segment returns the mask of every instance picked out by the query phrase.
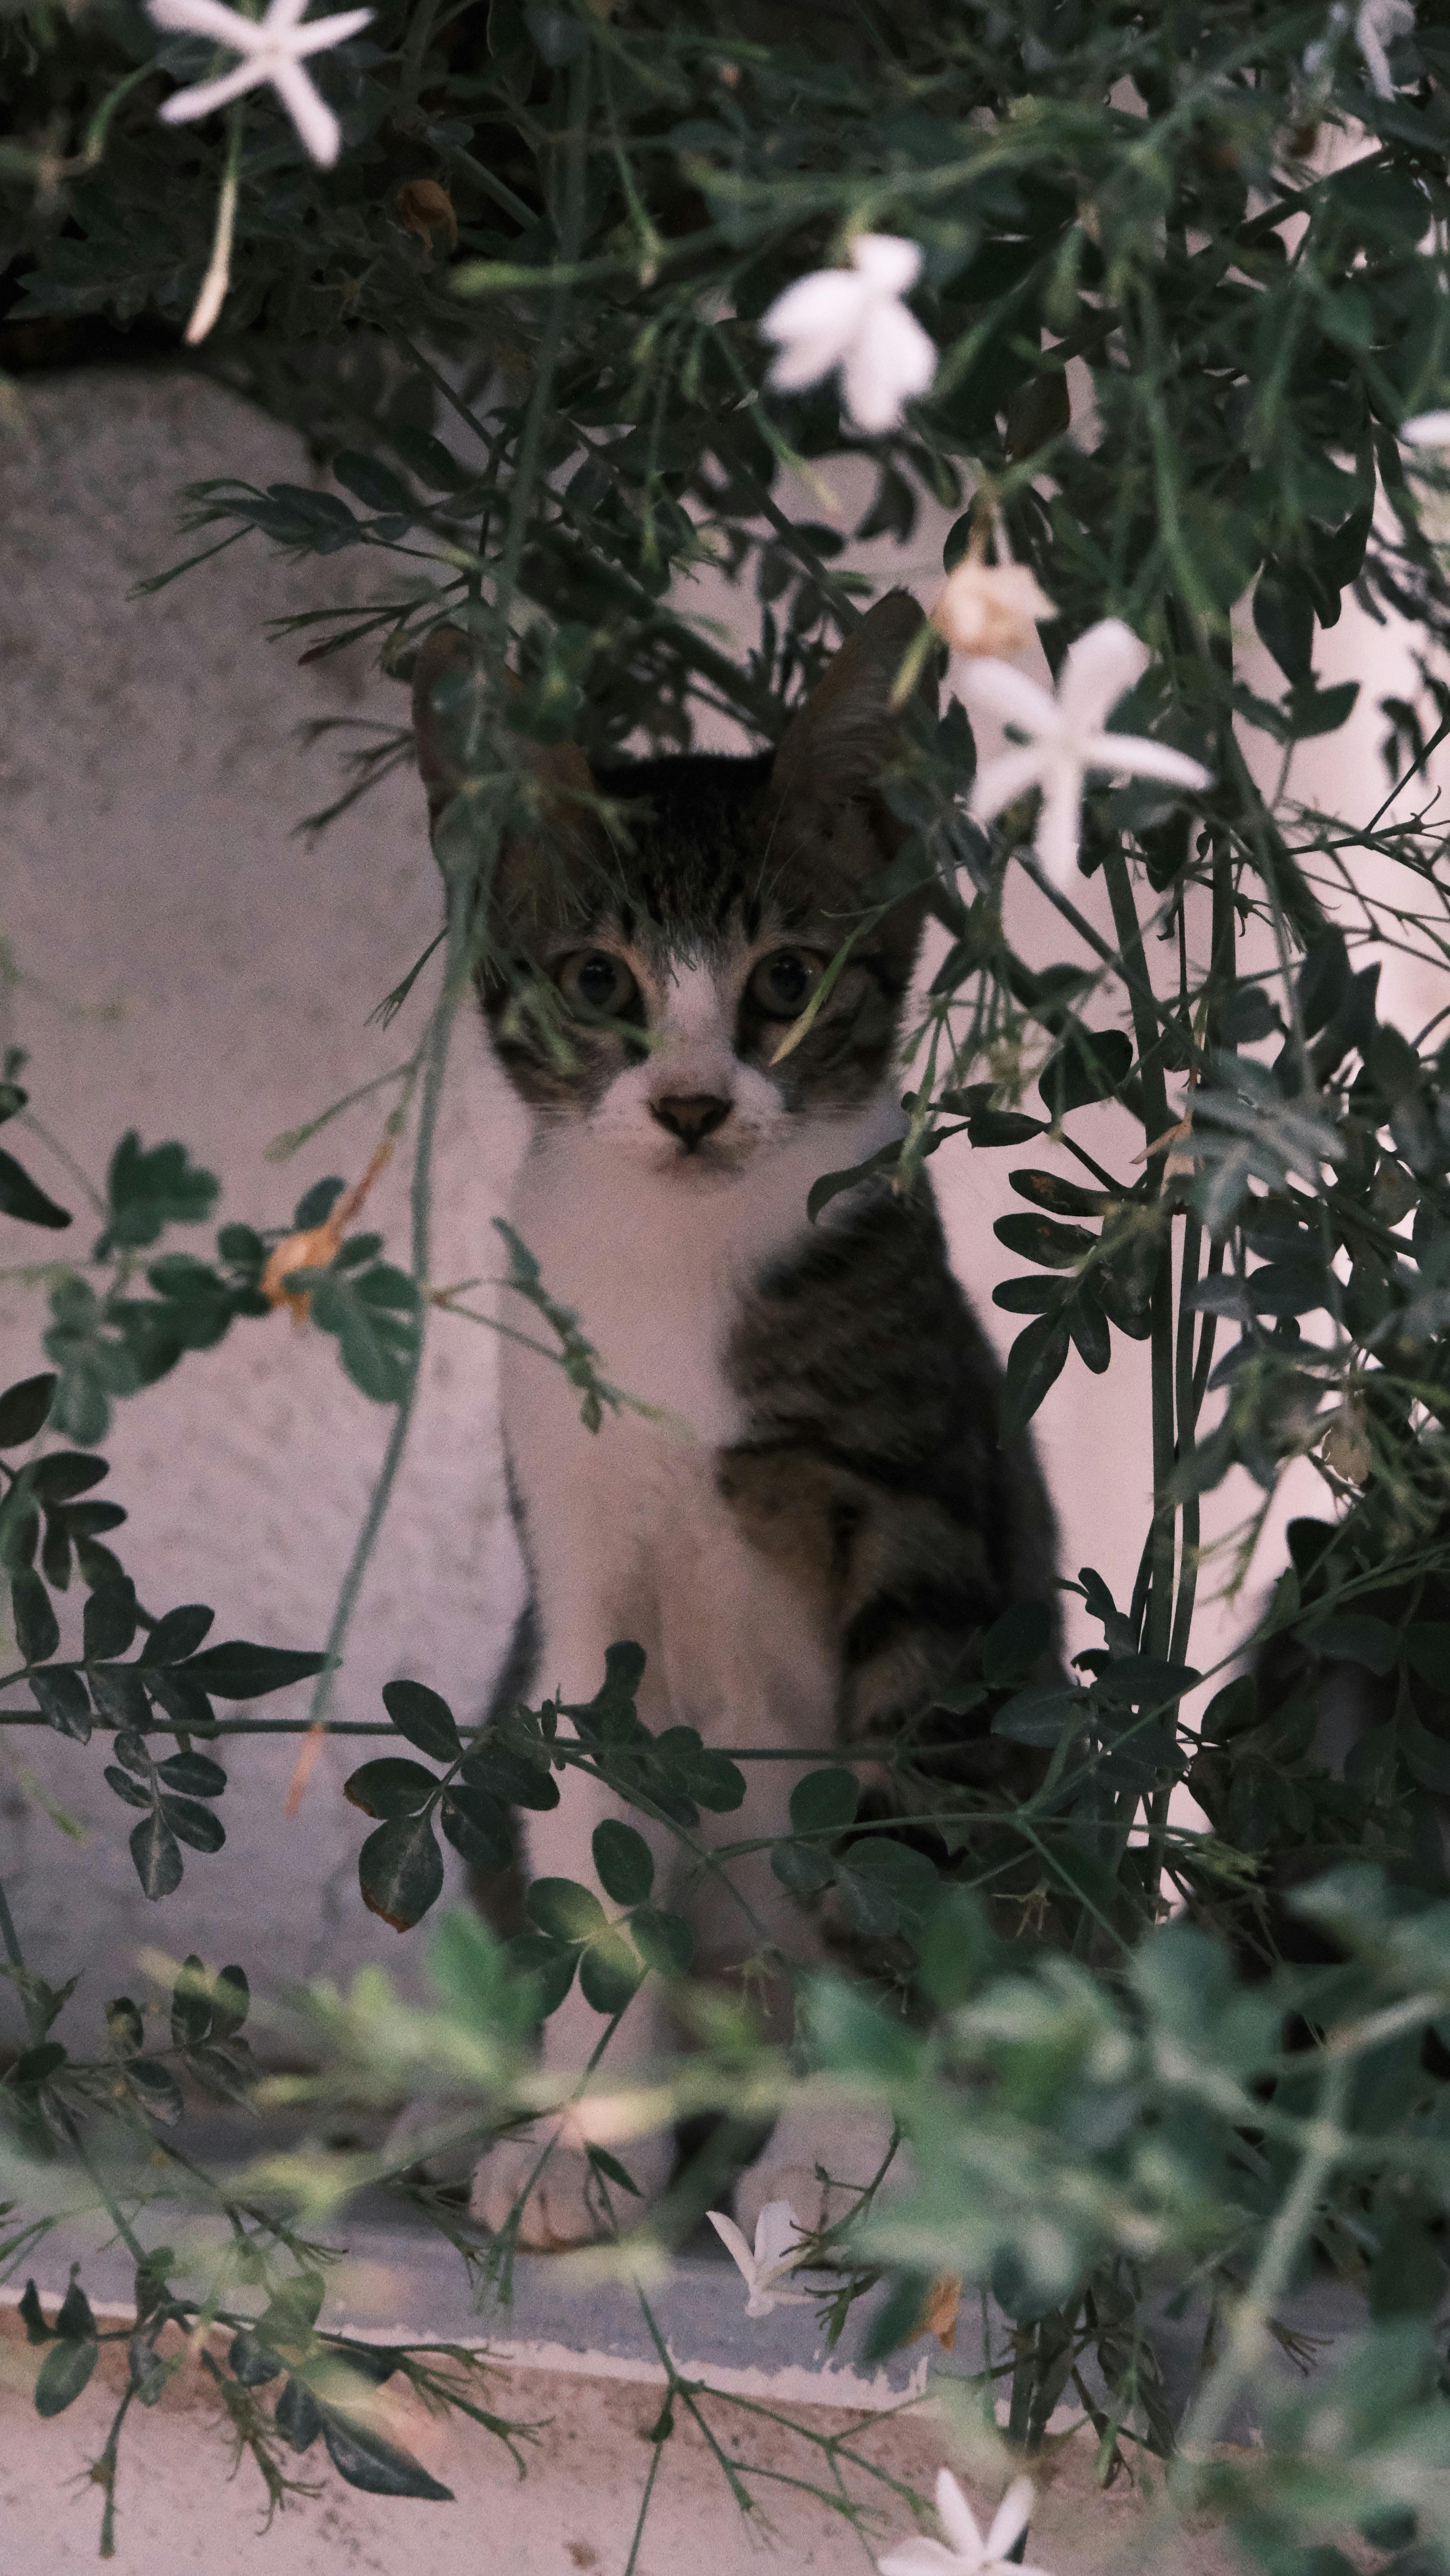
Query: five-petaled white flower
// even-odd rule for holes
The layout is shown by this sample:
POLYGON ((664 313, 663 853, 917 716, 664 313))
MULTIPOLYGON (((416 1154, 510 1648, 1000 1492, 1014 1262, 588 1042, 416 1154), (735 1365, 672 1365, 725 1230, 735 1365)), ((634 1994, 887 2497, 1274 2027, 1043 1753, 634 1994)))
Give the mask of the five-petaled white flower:
POLYGON ((978 771, 969 808, 976 821, 987 822, 1035 785, 1043 790, 1035 838, 1036 853, 1046 873, 1059 884, 1069 881, 1077 855, 1085 774, 1090 771, 1155 779, 1198 791, 1211 784, 1210 773, 1187 755, 1150 739, 1104 730, 1106 717, 1119 698, 1141 677, 1150 656, 1123 621, 1108 618, 1093 626, 1069 648, 1055 695, 1011 665, 996 659, 964 660, 954 671, 954 683, 971 714, 990 713, 1028 737, 986 762, 978 771))
POLYGON ((906 2540, 886 2558, 877 2558, 881 2576, 1043 2576, 1043 2568, 1018 2568, 1007 2553, 1016 2548, 1033 2515, 1033 2480, 1015 2477, 992 2518, 992 2529, 982 2538, 974 2513, 949 2468, 937 2469, 937 2514, 946 2540, 906 2540))
POLYGON ((759 2213, 753 2249, 735 2221, 716 2211, 706 2213, 744 2278, 748 2289, 746 2315, 755 2319, 770 2314, 777 2304, 811 2304, 810 2292, 783 2290, 775 2285, 802 2259, 801 2228, 790 2204, 784 2200, 767 2203, 759 2213))
POLYGON ((1432 448, 1450 445, 1450 410, 1443 409, 1419 415, 1403 423, 1399 434, 1402 441, 1412 446, 1432 448))
POLYGON ((779 347, 767 381, 778 389, 797 390, 813 385, 839 368, 847 414, 854 426, 872 436, 900 427, 905 400, 928 390, 936 371, 937 353, 932 340, 901 300, 918 278, 923 254, 915 242, 890 235, 862 234, 850 246, 851 267, 811 272, 782 293, 760 321, 761 333, 779 347))
POLYGON ((1015 2481, 1006 2492, 984 2540, 972 2512, 955 2477, 944 2467, 937 2476, 936 2510, 947 2537, 947 2544, 921 2536, 910 2538, 878 2563, 881 2576, 1044 2576, 1044 2571, 1015 2565, 1008 2557, 1028 2527, 1034 2499, 1033 2483, 1026 2476, 1015 2481))
POLYGON ((1413 0, 1363 0, 1355 10, 1336 0, 1325 37, 1309 47, 1304 58, 1304 70, 1311 80, 1317 79, 1341 34, 1351 26, 1372 88, 1378 97, 1388 100, 1395 96, 1395 85, 1388 58, 1388 46, 1413 30, 1416 21, 1413 0))
POLYGON ((341 145, 338 121, 302 67, 302 58, 339 45, 360 31, 376 13, 370 8, 355 8, 301 24, 307 0, 273 0, 261 20, 253 20, 220 0, 146 0, 152 21, 165 30, 207 36, 242 58, 230 71, 175 92, 159 110, 162 120, 172 124, 197 119, 266 83, 275 89, 309 155, 320 167, 331 167, 341 145))

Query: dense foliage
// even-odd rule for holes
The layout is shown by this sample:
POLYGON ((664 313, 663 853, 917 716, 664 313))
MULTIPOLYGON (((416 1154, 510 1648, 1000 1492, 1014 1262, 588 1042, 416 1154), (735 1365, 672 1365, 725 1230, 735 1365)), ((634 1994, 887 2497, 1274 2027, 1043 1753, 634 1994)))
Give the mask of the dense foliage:
MULTIPOLYGON (((156 110, 213 52, 121 5, 0 21, 13 126, 1 149, 10 349, 73 354, 91 325, 173 347, 210 269, 228 288, 197 362, 305 433, 313 481, 193 490, 189 564, 232 542, 378 557, 373 603, 280 623, 311 654, 368 636, 395 678, 444 616, 472 639, 467 778, 438 830, 450 929, 388 1000, 423 1019, 387 1127, 414 1136, 413 1230, 406 1271, 314 1191, 268 1239, 224 1225, 211 1261, 157 1243, 210 1217, 218 1186, 174 1144, 120 1143, 90 1256, 48 1246, 48 1373, 0 1397, 1 1531, 29 1721, 102 1736, 148 1894, 221 1842, 214 1696, 246 1700, 314 1671, 318 1724, 406 1435, 424 1330, 444 1329, 429 1275, 430 1155, 452 1024, 479 956, 479 887, 530 792, 520 741, 685 745, 703 707, 768 740, 860 611, 866 581, 841 563, 849 534, 911 540, 926 496, 953 514, 946 568, 991 524, 1056 605, 1048 660, 1108 617, 1134 629, 1152 660, 1114 720, 1212 771, 1199 800, 1143 780, 1088 787, 1077 866, 1106 880, 1111 943, 1035 856, 1032 802, 969 818, 976 745, 957 696, 917 730, 890 792, 946 940, 915 1038, 901 1188, 934 1151, 1034 1151, 1013 1177, 1010 1408, 1025 1423, 1066 1368, 1109 1369, 1127 1339, 1151 1359, 1154 1503, 1132 1598, 1078 1578, 1103 1643, 1044 1689, 1031 1614, 999 1622, 959 1706, 1036 1756, 1029 1796, 952 1786, 936 1720, 883 1748, 895 1811, 862 1810, 847 1767, 803 1779, 775 1866, 803 1894, 828 1886, 882 1962, 875 1997, 827 1984, 803 1995, 798 2058, 774 2057, 742 2011, 674 2078, 674 2109, 768 2108, 801 2085, 887 2100, 912 2144, 916 2182, 819 2246, 834 2315, 887 2274, 875 2348, 910 2332, 939 2273, 984 2286, 1012 2324, 1010 2431, 1030 2443, 1075 2386, 1112 2475, 1130 2443, 1181 2454, 1180 2493, 1214 2495, 1258 2564, 1322 2576, 1347 2530, 1427 2572, 1450 2539, 1443 2242, 1450 2169, 1450 1919, 1441 1802, 1450 1789, 1446 1424, 1450 1417, 1450 1042, 1379 1018, 1371 939, 1446 957, 1441 838, 1425 763, 1450 724, 1450 604, 1434 452, 1399 435, 1450 390, 1450 11, 1242 0, 795 5, 383 4, 365 31, 313 63, 342 124, 336 166, 314 168, 265 85, 225 115, 168 130, 156 110), (91 1500, 110 1409, 283 1293, 306 1298, 364 1396, 395 1408, 387 1459, 324 1653, 202 1644, 209 1613, 147 1614, 102 1533, 121 1515, 91 1500), (921 246, 912 310, 939 351, 934 383, 883 436, 854 429, 834 383, 771 391, 760 324, 782 291, 870 232, 921 246), (1187 1728, 1202 1497, 1241 1464, 1270 1501, 1286 1462, 1314 1456, 1324 1517, 1296 1523, 1256 1659, 1187 1728), (1314 654, 1347 595, 1414 628, 1424 689, 1386 707, 1388 773, 1351 816, 1317 811, 1287 755, 1348 721, 1356 684, 1320 685, 1314 654), (1214 2463, 1211 2448, 1260 2374, 1276 2303, 1319 2263, 1364 2286, 1365 2337, 1271 2423, 1263 2452, 1214 2463), (1171 2421, 1151 2340, 1167 2292, 1222 2316, 1186 2425, 1171 2421), (1034 969, 1010 945, 1002 888, 1020 867, 1058 908, 1063 961, 1034 969), (709 565, 754 606, 744 662, 690 613, 689 575, 709 565), (1320 1719, 1329 1674, 1360 1674, 1363 1720, 1346 1760, 1326 1758, 1320 1719), (868 457, 874 497, 854 533, 838 521, 828 460, 868 457), (72 1559, 89 1596, 79 1656, 58 1653, 72 1559), (1114 1108, 1110 1166, 1075 1131, 1114 1108), (1209 1830, 1169 1814, 1186 1778, 1209 1830)), ((624 1828, 596 1854, 600 1891, 540 1886, 511 1954, 462 1916, 435 1938, 436 2014, 409 2013, 375 1980, 309 2004, 317 2093, 390 2099, 446 2077, 481 2137, 548 2099, 525 2042, 577 1973, 607 2026, 647 1975, 688 1980, 688 1928, 652 1905, 647 1846, 624 1828)), ((408 1742, 353 1774, 367 1902, 404 1930, 439 1897, 442 1834, 479 1867, 509 1862, 512 1809, 551 1805, 585 1766, 682 1835, 742 1795, 735 1766, 636 1717, 637 1653, 622 1640, 589 1710, 520 1710, 481 1734, 416 1683, 392 1684, 379 1733, 408 1742)), ((235 2091, 244 1977, 187 1966, 161 2053, 122 1998, 102 2061, 49 2034, 63 2008, 0 1913, 31 2040, 0 2086, 21 2146, 81 2157, 139 2262, 131 2395, 154 2394, 162 2328, 193 2317, 95 2138, 103 2116, 144 2129, 181 2108, 172 2071, 235 2091)), ((220 2179, 235 2249, 215 2302, 236 2335, 216 2373, 232 2423, 280 2496, 279 2445, 316 2439, 358 2484, 435 2492, 375 2430, 318 2317, 316 2257, 279 2202, 220 2179), (271 2302, 250 2325, 233 2281, 271 2302)), ((622 1401, 524 1244, 509 1241, 510 1285, 604 1438, 622 1401)), ((56 2412, 89 2376, 95 2328, 78 2290, 46 2334, 38 2403, 56 2412)), ((48 2185, 19 2165, 4 2254, 21 2263, 48 2226, 48 2185)), ((68 1214, 3 1154, 0 1208, 58 1235, 68 1214)), ((412 751, 402 720, 366 748, 332 813, 412 751)), ((318 2163, 314 2216, 360 2177, 318 2163)), ((0 1110, 27 1118, 13 1061, 0 1110)))

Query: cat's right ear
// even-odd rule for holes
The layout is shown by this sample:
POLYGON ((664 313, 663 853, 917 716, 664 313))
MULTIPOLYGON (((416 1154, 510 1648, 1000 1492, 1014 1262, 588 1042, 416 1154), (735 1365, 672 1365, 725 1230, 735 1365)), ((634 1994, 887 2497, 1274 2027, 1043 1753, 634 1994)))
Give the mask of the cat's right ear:
MULTIPOLYGON (((477 719, 484 679, 468 636, 455 625, 434 627, 417 651, 412 678, 412 711, 419 770, 427 796, 431 820, 435 821, 460 789, 468 773, 468 736, 477 719)), ((516 734, 527 767, 546 790, 552 790, 562 816, 574 802, 576 822, 581 819, 576 800, 593 795, 592 777, 585 754, 573 742, 545 745, 516 734)))

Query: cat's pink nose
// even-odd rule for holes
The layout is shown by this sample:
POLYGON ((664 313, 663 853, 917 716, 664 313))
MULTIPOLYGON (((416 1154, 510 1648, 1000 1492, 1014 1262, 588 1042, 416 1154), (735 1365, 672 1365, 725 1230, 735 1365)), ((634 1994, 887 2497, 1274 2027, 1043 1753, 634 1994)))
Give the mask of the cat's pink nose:
POLYGON ((695 1151, 703 1140, 718 1129, 731 1114, 731 1100, 709 1094, 669 1095, 650 1101, 651 1113, 657 1121, 680 1140, 687 1152, 695 1151))

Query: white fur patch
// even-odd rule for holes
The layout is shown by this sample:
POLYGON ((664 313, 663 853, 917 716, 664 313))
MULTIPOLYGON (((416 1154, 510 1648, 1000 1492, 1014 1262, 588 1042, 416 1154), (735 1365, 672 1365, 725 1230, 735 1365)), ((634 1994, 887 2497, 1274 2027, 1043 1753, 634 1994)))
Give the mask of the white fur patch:
MULTIPOLYGON (((887 1088, 849 1112, 790 1114, 769 1076, 741 1062, 732 1046, 739 972, 686 963, 667 990, 661 1038, 643 1062, 623 1070, 591 1112, 540 1117, 515 1185, 510 1221, 538 1261, 549 1294, 574 1308, 608 1379, 676 1418, 668 1424, 609 1414, 597 1435, 581 1425, 578 1393, 550 1363, 507 1341, 502 1344, 502 1421, 524 1522, 542 1638, 537 1693, 588 1699, 603 1681, 605 1646, 630 1638, 649 1658, 639 1708, 650 1726, 687 1723, 718 1744, 830 1745, 835 1728, 836 1657, 805 1614, 787 1573, 750 1546, 716 1490, 716 1454, 745 1428, 722 1362, 743 1290, 806 1229, 806 1193, 820 1173, 854 1166, 904 1131, 903 1113, 887 1088), (730 1100, 730 1117, 696 1154, 687 1154, 651 1113, 652 1100, 692 1092, 730 1100)), ((616 1802, 576 1777, 557 1810, 528 1823, 533 1870, 592 1883, 591 1832, 616 1802)), ((746 1808, 706 1826, 731 1838, 782 1831, 794 1766, 750 1764, 746 1808)), ((759 1917, 798 1949, 801 1929, 761 1857, 744 1874, 759 1917)), ((563 2064, 588 2046, 591 2017, 574 1996, 546 2027, 546 2052, 563 2064)), ((753 1946, 744 1920, 701 1921, 705 1942, 753 1946)), ((660 1841, 661 1900, 675 1855, 660 1841)))

